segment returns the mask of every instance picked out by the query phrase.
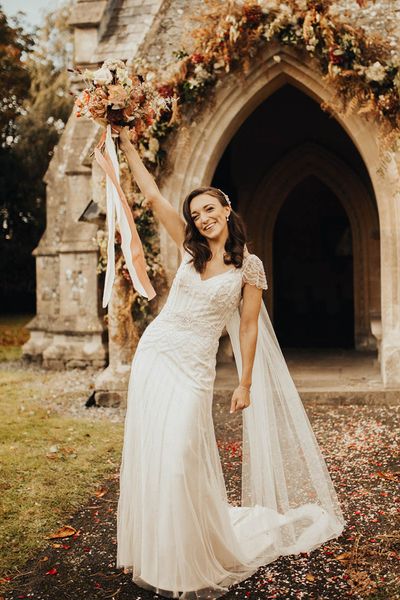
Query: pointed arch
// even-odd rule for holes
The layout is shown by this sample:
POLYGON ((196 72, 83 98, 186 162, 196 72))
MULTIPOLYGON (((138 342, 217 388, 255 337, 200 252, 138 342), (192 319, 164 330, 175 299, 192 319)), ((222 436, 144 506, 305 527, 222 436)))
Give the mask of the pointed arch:
MULTIPOLYGON (((229 74, 217 83, 214 97, 210 106, 205 106, 192 123, 178 133, 170 150, 170 164, 174 166, 163 182, 162 192, 179 209, 187 193, 196 186, 210 184, 217 165, 228 143, 247 117, 264 101, 282 86, 289 83, 319 103, 332 101, 335 91, 322 80, 318 63, 307 57, 302 57, 292 48, 272 44, 255 59, 241 83, 233 74, 229 74), (273 58, 278 54, 280 58, 279 63, 273 58)), ((365 120, 356 114, 346 115, 337 115, 336 119, 353 142, 363 160, 370 177, 378 209, 380 225, 381 266, 382 346, 381 359, 382 373, 385 384, 400 383, 400 196, 397 191, 398 169, 394 156, 383 178, 378 172, 380 160, 377 142, 378 126, 365 120)), ((164 264, 171 275, 175 270, 179 261, 178 253, 164 231, 161 231, 161 246, 164 264)))
POLYGON ((371 318, 375 317, 375 307, 380 298, 372 297, 380 291, 369 285, 380 271, 379 248, 374 247, 377 243, 373 233, 379 230, 379 220, 375 204, 368 191, 358 176, 342 160, 318 144, 306 143, 287 153, 260 181, 250 201, 246 202, 247 224, 256 245, 264 261, 269 277, 271 293, 268 297, 268 308, 273 314, 273 241, 275 224, 280 210, 289 194, 308 176, 315 176, 337 196, 349 219, 352 232, 354 264, 354 286, 355 348, 360 349, 370 349, 375 347, 375 341, 371 332, 371 318))

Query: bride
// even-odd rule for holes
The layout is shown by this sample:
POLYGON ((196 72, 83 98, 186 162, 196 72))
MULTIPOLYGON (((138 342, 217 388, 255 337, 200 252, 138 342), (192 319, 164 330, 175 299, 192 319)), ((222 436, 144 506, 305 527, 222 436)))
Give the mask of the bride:
POLYGON ((226 194, 214 187, 201 187, 190 192, 183 203, 183 218, 162 195, 129 139, 127 128, 118 129, 121 149, 125 152, 132 174, 159 221, 166 229, 180 251, 181 261, 164 307, 142 335, 133 359, 128 390, 117 515, 117 567, 131 573, 135 584, 164 596, 188 600, 219 597, 229 591, 229 587, 252 575, 260 567, 284 555, 309 552, 328 540, 340 536, 345 524, 332 482, 306 414, 283 357, 262 298, 262 290, 268 288, 262 261, 247 250, 243 224, 226 194), (240 380, 232 395, 230 413, 243 410, 242 506, 229 504, 216 442, 212 416, 213 388, 219 339, 226 326, 231 340, 240 380))

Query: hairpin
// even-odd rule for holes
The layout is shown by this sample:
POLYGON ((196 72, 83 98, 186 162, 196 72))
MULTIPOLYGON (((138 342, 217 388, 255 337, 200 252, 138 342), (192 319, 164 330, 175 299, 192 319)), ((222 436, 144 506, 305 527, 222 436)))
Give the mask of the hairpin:
POLYGON ((219 188, 217 189, 221 192, 225 199, 228 205, 231 207, 231 202, 227 194, 220 189, 219 188))

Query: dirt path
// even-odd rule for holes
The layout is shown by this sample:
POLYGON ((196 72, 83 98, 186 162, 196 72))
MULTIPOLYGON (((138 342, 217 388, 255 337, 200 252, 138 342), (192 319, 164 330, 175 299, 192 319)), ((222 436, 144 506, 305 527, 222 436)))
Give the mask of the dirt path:
MULTIPOLYGON (((233 588, 223 597, 227 600, 264 599, 288 600, 295 599, 320 600, 336 600, 368 598, 372 600, 397 600, 400 596, 400 583, 394 577, 398 570, 400 546, 399 519, 399 456, 400 406, 373 407, 359 406, 342 406, 334 409, 320 406, 307 409, 343 506, 348 525, 340 539, 329 542, 309 554, 282 558, 262 568, 251 578, 233 588)), ((3 585, 0 595, 5 600, 29 598, 36 600, 78 600, 85 599, 146 600, 160 597, 133 585, 129 574, 115 568, 116 546, 116 511, 118 495, 118 472, 102 484, 104 494, 90 500, 89 504, 64 522, 77 530, 77 535, 63 539, 59 548, 49 541, 49 547, 32 558, 10 582, 3 585)), ((239 419, 227 421, 229 408, 217 401, 214 408, 216 432, 231 502, 238 502, 240 490, 240 434, 239 419)), ((96 411, 95 406, 88 410, 96 411)))

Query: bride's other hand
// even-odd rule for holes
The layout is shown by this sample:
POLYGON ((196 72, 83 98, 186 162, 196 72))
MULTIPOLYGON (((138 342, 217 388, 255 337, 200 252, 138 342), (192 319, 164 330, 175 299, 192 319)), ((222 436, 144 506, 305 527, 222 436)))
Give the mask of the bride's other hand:
POLYGON ((131 130, 127 126, 123 127, 116 125, 112 125, 112 132, 117 134, 119 138, 120 142, 120 148, 124 151, 130 147, 130 145, 134 143, 131 130))
POLYGON ((231 401, 230 413, 234 413, 238 410, 242 410, 250 405, 250 390, 238 385, 234 390, 231 401))
POLYGON ((120 131, 119 137, 122 150, 128 147, 133 143, 133 139, 132 138, 131 133, 128 127, 122 127, 120 131))

